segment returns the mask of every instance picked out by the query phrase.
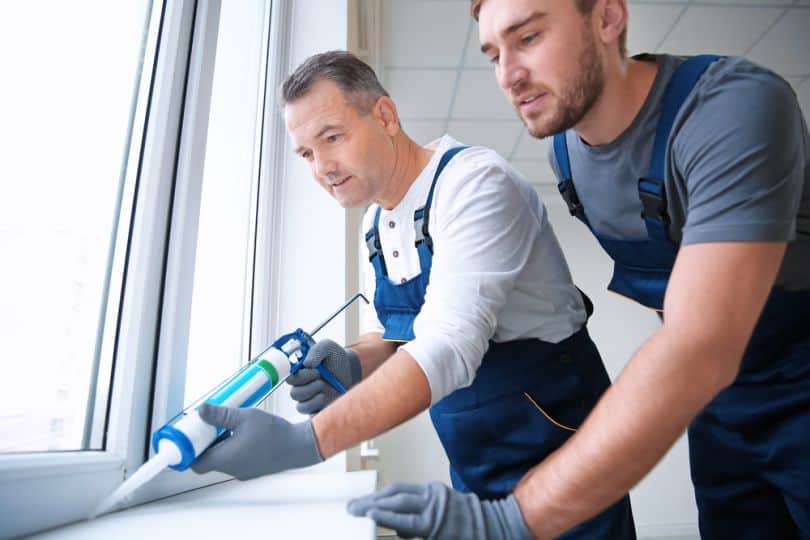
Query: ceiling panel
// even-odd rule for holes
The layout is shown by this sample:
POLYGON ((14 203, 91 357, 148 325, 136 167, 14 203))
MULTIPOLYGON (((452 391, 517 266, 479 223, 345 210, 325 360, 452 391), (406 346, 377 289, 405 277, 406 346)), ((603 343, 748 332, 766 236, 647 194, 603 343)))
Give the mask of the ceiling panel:
POLYGON ((521 140, 512 157, 515 159, 530 160, 547 160, 548 149, 552 140, 550 136, 543 139, 537 139, 531 136, 528 132, 524 130, 521 140))
POLYGON ((481 45, 480 43, 477 24, 472 21, 473 26, 471 30, 471 35, 466 47, 464 62, 465 67, 470 67, 485 68, 491 72, 494 72, 494 65, 490 63, 489 59, 480 50, 481 45))
POLYGON ((444 121, 414 120, 402 119, 402 126, 405 133, 420 145, 425 145, 442 136, 445 123, 444 121))
POLYGON ((810 125, 810 80, 805 80, 804 84, 801 84, 797 90, 797 94, 799 101, 801 107, 803 112, 806 123, 810 125))
MULTIPOLYGON (((446 125, 452 135, 464 142, 492 147, 512 161, 542 193, 545 189, 557 199, 554 176, 546 162, 549 140, 538 141, 530 137, 517 122, 515 113, 503 96, 494 78, 494 70, 480 50, 477 26, 469 16, 469 0, 382 0, 384 9, 382 65, 385 84, 399 105, 405 130, 423 145, 439 136, 446 125)), ((810 108, 810 0, 714 0, 698 1, 676 0, 629 0, 629 52, 664 52, 676 54, 714 53, 746 56, 785 75, 796 90, 806 118, 810 108)))
POLYGON ((429 67, 456 67, 461 62, 469 21, 466 1, 404 0, 385 0, 382 6, 383 11, 382 28, 382 55, 383 63, 388 66, 429 67))
POLYGON ((738 6, 761 6, 766 5, 781 6, 783 7, 791 2, 788 0, 717 0, 712 0, 710 1, 701 1, 693 2, 691 3, 716 4, 723 4, 731 7, 738 6))
POLYGON ((799 87, 804 82, 805 78, 803 77, 785 77, 785 80, 793 87, 794 91, 797 91, 799 87))
POLYGON ((460 119, 515 119, 517 114, 505 98, 498 85, 492 72, 487 70, 466 70, 462 71, 456 98, 452 112, 452 117, 460 119))
POLYGON ((385 69, 383 84, 391 95, 398 107, 400 116, 404 118, 429 119, 441 119, 447 117, 451 102, 456 78, 456 70, 385 69))
POLYGON ((770 67, 783 75, 794 75, 810 73, 810 9, 791 9, 762 38, 747 56, 752 60, 770 67))
POLYGON ((688 54, 714 53, 724 55, 738 55, 743 53, 756 42, 760 35, 782 14, 783 10, 779 8, 703 6, 694 6, 688 8, 661 47, 662 51, 677 54, 688 54))
POLYGON ((683 5, 674 5, 630 4, 628 16, 629 23, 627 41, 628 53, 632 55, 644 52, 654 52, 672 27, 680 14, 685 10, 683 5))
POLYGON ((512 164, 523 174, 527 181, 533 184, 539 184, 556 185, 556 178, 552 170, 546 161, 528 160, 512 160, 512 164))
POLYGON ((463 121, 456 120, 449 124, 448 132, 458 140, 469 145, 485 146, 493 149, 502 156, 508 158, 523 128, 519 121, 463 121))

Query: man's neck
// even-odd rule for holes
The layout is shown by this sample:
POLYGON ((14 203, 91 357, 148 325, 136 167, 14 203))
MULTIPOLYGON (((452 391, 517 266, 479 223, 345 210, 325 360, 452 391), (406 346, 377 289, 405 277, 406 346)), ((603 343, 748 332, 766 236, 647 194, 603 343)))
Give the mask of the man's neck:
POLYGON ((658 68, 657 63, 649 61, 629 60, 609 60, 604 88, 599 98, 587 114, 574 128, 578 135, 590 146, 600 146, 608 144, 617 139, 632 123, 641 110, 652 87, 658 68))
POLYGON ((377 201, 385 210, 390 210, 399 204, 405 196, 412 185, 430 161, 434 151, 423 147, 419 145, 401 131, 393 140, 394 164, 390 181, 388 184, 389 188, 377 201))

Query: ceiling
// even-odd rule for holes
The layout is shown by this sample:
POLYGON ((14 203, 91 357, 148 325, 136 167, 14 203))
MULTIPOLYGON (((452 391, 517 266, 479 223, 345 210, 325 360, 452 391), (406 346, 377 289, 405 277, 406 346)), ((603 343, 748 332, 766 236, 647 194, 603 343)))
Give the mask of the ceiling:
MULTIPOLYGON (((417 141, 424 144, 446 132, 465 143, 489 146, 510 160, 531 182, 544 191, 554 183, 553 175, 546 161, 546 140, 535 140, 528 135, 496 85, 491 66, 480 52, 475 21, 469 15, 469 0, 380 0, 380 53, 376 64, 383 83, 397 103, 405 130, 417 141)), ((796 91, 806 118, 810 118, 810 0, 723 0, 703 1, 671 0, 629 0, 628 53, 664 51, 675 54, 713 53, 727 55, 741 55, 774 70, 788 80, 796 91)))

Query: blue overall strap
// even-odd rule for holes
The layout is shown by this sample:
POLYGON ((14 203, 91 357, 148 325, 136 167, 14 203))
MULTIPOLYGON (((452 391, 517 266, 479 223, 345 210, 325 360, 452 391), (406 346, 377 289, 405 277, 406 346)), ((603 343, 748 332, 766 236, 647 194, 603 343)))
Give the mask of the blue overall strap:
POLYGON ((432 200, 437 181, 442 172, 451 159, 461 151, 469 147, 466 146, 459 146, 447 150, 442 156, 437 167, 426 201, 425 205, 419 208, 414 212, 415 244, 420 256, 420 262, 423 272, 429 264, 429 258, 424 255, 422 251, 426 248, 429 254, 433 254, 433 244, 428 230, 429 212, 432 204, 432 200))
POLYGON ((557 133, 553 138, 554 153, 561 175, 562 179, 558 184, 558 189, 566 204, 571 215, 576 217, 587 224, 583 206, 580 201, 573 182, 566 137, 566 132, 557 133))
POLYGON ((662 102, 662 108, 658 122, 650 164, 647 177, 641 178, 638 184, 639 194, 643 207, 642 214, 650 239, 669 241, 668 229, 669 221, 664 184, 668 142, 672 127, 681 107, 699 79, 711 63, 720 58, 716 55, 699 55, 688 58, 677 68, 667 86, 662 102))
POLYGON ((375 215, 373 226, 365 235, 365 239, 369 254, 369 260, 372 264, 375 270, 375 275, 387 276, 387 269, 383 255, 379 234, 379 222, 381 209, 378 205, 375 215))

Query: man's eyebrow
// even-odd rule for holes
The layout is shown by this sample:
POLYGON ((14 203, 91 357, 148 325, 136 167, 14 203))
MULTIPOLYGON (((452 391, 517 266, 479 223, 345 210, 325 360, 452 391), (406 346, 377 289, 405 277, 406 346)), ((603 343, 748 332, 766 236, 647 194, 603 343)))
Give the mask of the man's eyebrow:
MULTIPOLYGON (((518 31, 525 26, 543 18, 547 16, 546 12, 534 11, 525 18, 512 24, 505 29, 502 33, 503 36, 507 36, 518 31)), ((481 52, 486 54, 488 50, 492 48, 490 44, 484 43, 481 47, 481 52)))
POLYGON ((315 135, 315 139, 317 139, 324 135, 328 131, 340 128, 340 126, 336 124, 327 124, 319 130, 317 134, 315 135))
MULTIPOLYGON (((327 124, 320 129, 314 138, 317 139, 324 135, 327 132, 334 129, 339 129, 341 125, 333 124, 327 124)), ((295 154, 300 154, 306 150, 306 148, 302 146, 298 146, 293 150, 295 154)))

